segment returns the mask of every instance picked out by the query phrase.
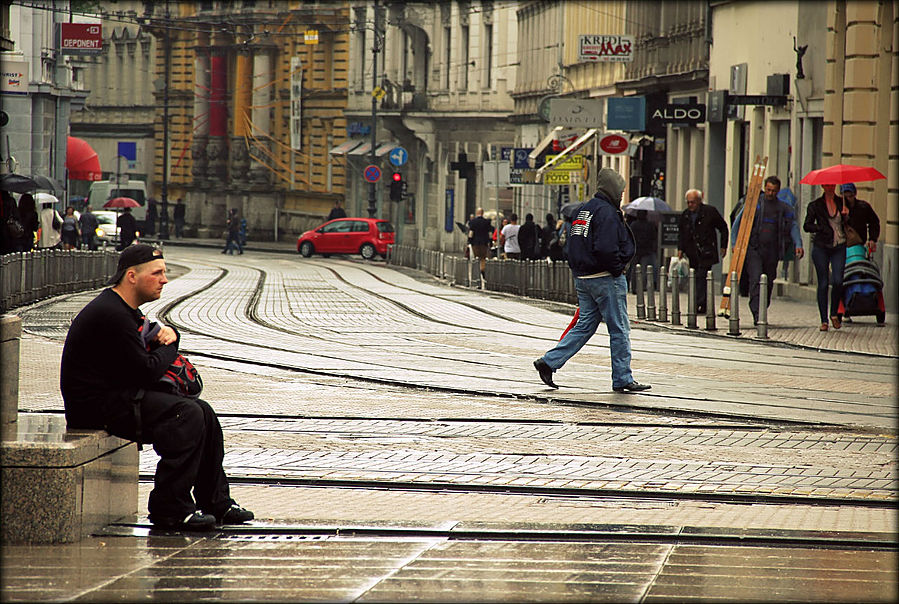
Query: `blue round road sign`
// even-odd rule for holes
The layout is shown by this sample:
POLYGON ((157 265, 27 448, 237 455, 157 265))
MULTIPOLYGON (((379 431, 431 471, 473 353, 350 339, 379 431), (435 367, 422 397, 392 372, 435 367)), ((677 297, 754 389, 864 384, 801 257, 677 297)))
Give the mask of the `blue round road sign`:
POLYGON ((399 167, 403 165, 407 162, 408 158, 408 152, 402 147, 396 147, 388 155, 390 163, 395 166, 399 167))
POLYGON ((370 165, 364 168, 363 175, 365 180, 370 183, 374 183, 379 181, 381 177, 381 171, 376 165, 370 165))

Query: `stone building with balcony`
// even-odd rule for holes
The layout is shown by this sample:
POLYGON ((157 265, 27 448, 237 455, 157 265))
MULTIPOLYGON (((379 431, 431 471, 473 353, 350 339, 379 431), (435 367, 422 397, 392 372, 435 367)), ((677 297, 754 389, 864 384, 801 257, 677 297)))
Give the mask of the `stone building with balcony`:
POLYGON ((512 208, 509 190, 485 186, 482 168, 484 160, 499 159, 500 148, 514 145, 514 125, 508 120, 514 104, 509 94, 515 85, 517 46, 514 3, 472 2, 417 3, 391 2, 379 5, 377 24, 373 2, 352 2, 351 71, 347 118, 359 135, 355 147, 335 149, 335 155, 344 159, 349 174, 348 211, 363 216, 368 205, 369 185, 362 178, 362 169, 370 163, 370 133, 373 89, 377 86, 385 92, 377 104, 377 145, 375 159, 385 175, 398 170, 408 184, 408 194, 402 202, 389 202, 384 179, 375 188, 379 215, 392 221, 397 228, 397 241, 430 249, 457 251, 463 248, 467 237, 454 224, 467 221, 477 208, 512 208), (388 152, 398 145, 408 152, 408 161, 399 167, 390 164, 388 152), (372 73, 374 55, 377 59, 377 73, 372 73), (377 55, 370 49, 377 44, 377 55))
POLYGON ((576 150, 574 145, 582 135, 605 130, 606 99, 619 94, 615 84, 624 77, 625 62, 584 60, 580 57, 579 44, 581 35, 619 36, 626 33, 626 1, 613 1, 600 3, 556 2, 545 0, 522 2, 517 11, 518 33, 520 42, 518 60, 519 75, 512 95, 515 101, 513 118, 517 126, 516 147, 531 150, 540 161, 546 154, 570 153, 585 156, 586 174, 572 175, 573 184, 521 184, 515 188, 515 209, 520 214, 533 213, 539 223, 547 212, 558 216, 559 208, 569 201, 584 201, 592 196, 593 191, 590 185, 596 172, 597 164, 614 168, 628 178, 627 156, 604 156, 598 150, 595 137, 584 138, 576 150), (554 99, 577 100, 593 114, 602 118, 589 126, 572 127, 553 121, 551 106, 554 99))

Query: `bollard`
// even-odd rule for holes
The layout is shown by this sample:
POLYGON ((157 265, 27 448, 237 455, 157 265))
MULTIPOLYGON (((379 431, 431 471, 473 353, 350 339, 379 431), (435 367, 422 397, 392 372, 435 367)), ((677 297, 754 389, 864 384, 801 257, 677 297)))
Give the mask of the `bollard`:
POLYGON ((760 277, 760 284, 759 305, 758 320, 756 325, 757 331, 757 338, 762 339, 768 339, 767 329, 768 327, 767 316, 767 296, 769 284, 768 283, 768 275, 763 273, 760 277))
MULTIPOLYGON (((741 334, 739 322, 739 286, 737 285, 731 287, 730 301, 730 307, 729 328, 728 335, 736 336, 740 336, 741 334)), ((731 284, 738 284, 738 276, 736 272, 731 272, 731 284)))
POLYGON ((688 275, 688 299, 687 322, 686 327, 690 329, 697 329, 696 304, 696 272, 695 268, 690 268, 688 275))
POLYGON ((2 353, 0 357, 0 384, 0 421, 3 425, 0 429, 0 438, 5 441, 16 439, 17 427, 20 358, 21 320, 19 316, 9 314, 0 316, 0 349, 2 353))
POLYGON ((717 331, 716 322, 715 300, 714 291, 714 279, 712 271, 708 270, 706 278, 707 282, 706 299, 706 330, 711 331, 717 331))
POLYGON ((659 314, 659 321, 664 322, 668 322, 667 291, 667 271, 665 265, 659 268, 659 306, 658 310, 659 314))
POLYGON ((635 273, 636 295, 637 299, 636 304, 637 320, 646 319, 646 314, 644 300, 644 293, 643 288, 644 284, 643 275, 643 270, 642 265, 637 264, 634 269, 635 273))
POLYGON ((680 298, 679 275, 677 269, 671 274, 672 284, 672 293, 671 316, 671 323, 674 325, 681 325, 680 302, 680 298))
POLYGON ((654 278, 654 267, 651 265, 647 265, 646 270, 646 293, 647 301, 646 318, 650 321, 656 321, 657 317, 656 312, 654 278))

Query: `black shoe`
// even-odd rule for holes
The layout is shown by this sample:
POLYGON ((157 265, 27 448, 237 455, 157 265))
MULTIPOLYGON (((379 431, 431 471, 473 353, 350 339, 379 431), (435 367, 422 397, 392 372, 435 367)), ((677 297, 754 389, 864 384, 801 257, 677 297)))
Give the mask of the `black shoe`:
POLYGON ((645 384, 641 384, 635 381, 631 382, 631 383, 624 386, 613 387, 613 391, 618 392, 623 392, 627 391, 634 392, 644 391, 650 389, 651 389, 651 385, 645 384))
POLYGON ((150 516, 151 523, 157 528, 181 530, 204 531, 212 530, 216 524, 216 520, 215 516, 196 511, 181 519, 177 517, 157 516, 150 516))
POLYGON ((549 387, 557 389, 559 387, 552 381, 552 370, 541 358, 534 361, 534 366, 538 371, 540 379, 549 387))
POLYGON ((233 505, 220 515, 216 515, 216 522, 219 524, 239 524, 251 521, 255 518, 254 513, 241 507, 236 504, 231 504, 233 505))

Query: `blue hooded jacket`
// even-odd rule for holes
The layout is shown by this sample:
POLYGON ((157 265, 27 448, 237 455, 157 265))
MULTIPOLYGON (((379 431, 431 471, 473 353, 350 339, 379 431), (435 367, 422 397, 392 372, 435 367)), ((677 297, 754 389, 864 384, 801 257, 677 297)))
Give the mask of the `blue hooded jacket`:
POLYGON ((615 204, 598 192, 594 197, 580 207, 570 227, 567 244, 569 266, 576 277, 600 273, 606 271, 617 277, 623 273, 627 265, 634 257, 636 249, 634 237, 624 220, 622 212, 615 204))

